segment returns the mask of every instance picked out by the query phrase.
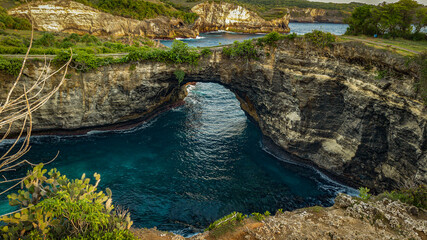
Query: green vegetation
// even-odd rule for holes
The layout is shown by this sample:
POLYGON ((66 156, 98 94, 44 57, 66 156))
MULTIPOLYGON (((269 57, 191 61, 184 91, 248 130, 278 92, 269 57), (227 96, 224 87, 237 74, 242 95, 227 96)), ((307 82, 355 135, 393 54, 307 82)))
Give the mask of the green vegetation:
POLYGON ((29 21, 25 19, 14 17, 8 15, 6 10, 2 7, 0 7, 0 30, 9 29, 26 30, 31 29, 31 25, 29 21))
POLYGON ((178 81, 178 82, 180 85, 183 81, 185 77, 185 72, 182 70, 176 70, 174 73, 175 76, 178 81))
MULTIPOLYGON (((46 32, 37 32, 31 49, 30 54, 42 54, 55 55, 66 49, 72 48, 76 51, 83 51, 89 53, 99 54, 106 53, 117 53, 128 52, 136 49, 140 46, 149 46, 153 45, 152 41, 141 37, 134 37, 133 45, 121 43, 120 39, 113 42, 86 34, 82 36, 75 34, 57 34, 46 32)), ((24 54, 26 53, 30 43, 30 36, 26 36, 26 33, 20 31, 16 33, 10 33, 6 32, 0 33, 0 54, 24 54)))
POLYGON ((242 213, 237 212, 233 212, 228 215, 225 216, 220 219, 216 220, 214 223, 210 224, 208 228, 204 229, 207 231, 211 231, 212 230, 228 224, 233 223, 240 222, 247 218, 247 215, 243 215, 242 213))
POLYGON ((16 76, 19 74, 20 70, 22 67, 23 61, 20 59, 11 58, 13 59, 7 59, 3 57, 0 57, 0 71, 4 71, 8 74, 15 76, 16 76))
POLYGON ((427 51, 425 51, 418 55, 419 56, 414 56, 409 59, 408 63, 412 62, 415 63, 417 73, 418 77, 418 80, 415 85, 415 89, 420 92, 421 96, 424 100, 424 104, 427 105, 427 51))
POLYGON ((193 65, 197 65, 199 59, 201 55, 197 49, 189 47, 187 43, 180 41, 175 40, 172 45, 171 49, 163 49, 141 48, 132 51, 125 57, 124 61, 127 62, 139 61, 144 60, 148 60, 160 62, 181 63, 187 63, 193 65))
POLYGON ((390 191, 392 192, 386 192, 382 194, 379 195, 379 197, 386 197, 392 200, 398 201, 396 200, 398 200, 404 203, 415 206, 422 209, 427 209, 427 186, 425 185, 419 185, 418 187, 405 189, 390 191))
POLYGON ((427 7, 417 3, 415 0, 401 0, 396 3, 382 3, 377 6, 369 5, 362 6, 355 9, 351 17, 347 21, 349 25, 346 34, 351 35, 358 35, 362 34, 372 36, 376 34, 385 38, 393 37, 391 38, 401 37, 414 40, 427 40, 427 34, 420 32, 421 28, 427 26, 427 7))
POLYGON ((359 190, 359 197, 364 200, 369 200, 371 196, 371 194, 369 194, 370 189, 369 189, 365 187, 360 187, 359 190))
POLYGON ((248 60, 252 59, 256 59, 258 54, 257 51, 254 46, 252 40, 246 40, 241 42, 235 41, 232 45, 228 47, 224 47, 222 51, 224 55, 232 59, 244 59, 248 60))
POLYGON ((304 36, 305 39, 311 42, 317 46, 318 47, 323 48, 327 46, 331 46, 332 43, 336 41, 336 37, 332 34, 328 32, 323 32, 318 30, 314 30, 310 33, 306 33, 304 36))
POLYGON ((24 189, 12 194, 8 195, 10 206, 19 206, 19 210, 10 215, 1 217, 0 220, 8 225, 1 228, 1 232, 3 239, 60 239, 67 235, 69 239, 91 239, 95 238, 104 239, 135 239, 129 231, 132 224, 129 213, 119 208, 115 210, 112 201, 112 194, 111 190, 107 188, 105 192, 98 191, 97 187, 100 181, 100 175, 95 173, 94 177, 96 181, 95 185, 90 184, 90 179, 83 174, 81 179, 70 180, 55 169, 48 171, 43 168, 43 163, 30 170, 22 185, 24 189))
MULTIPOLYGON (((189 12, 189 8, 187 11, 183 11, 175 9, 169 4, 154 3, 149 1, 139 0, 72 0, 94 8, 114 15, 141 20, 155 18, 161 16, 173 17, 181 19, 185 22, 191 24, 198 18, 197 14, 189 12)), ((0 3, 4 6, 9 6, 13 3, 0 3)), ((43 0, 48 1, 50 0, 43 0)))

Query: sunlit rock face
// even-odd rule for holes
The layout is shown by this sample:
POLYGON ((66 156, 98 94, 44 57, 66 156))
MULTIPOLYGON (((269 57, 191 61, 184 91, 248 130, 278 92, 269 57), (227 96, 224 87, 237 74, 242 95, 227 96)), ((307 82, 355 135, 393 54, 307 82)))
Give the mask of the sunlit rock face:
POLYGON ((182 20, 175 18, 160 17, 153 19, 142 20, 144 21, 121 17, 99 11, 91 7, 71 1, 59 0, 58 1, 42 2, 34 2, 27 5, 22 5, 17 8, 10 10, 9 14, 29 19, 29 11, 31 11, 31 15, 34 19, 34 25, 36 30, 43 31, 60 32, 84 34, 86 33, 99 36, 112 36, 116 37, 125 36, 140 36, 154 38, 196 37, 198 33, 197 29, 190 29, 182 20))
POLYGON ((283 18, 270 21, 264 20, 255 13, 235 4, 225 3, 206 2, 197 5, 192 8, 191 11, 199 15, 199 19, 196 21, 195 26, 200 32, 204 32, 222 30, 239 32, 250 33, 265 33, 273 31, 288 33, 290 30, 288 26, 289 20, 289 15, 285 15, 283 18))
POLYGON ((330 10, 310 8, 288 8, 288 12, 290 15, 290 22, 294 22, 313 23, 317 22, 328 23, 344 23, 344 20, 350 16, 350 13, 339 10, 330 10))

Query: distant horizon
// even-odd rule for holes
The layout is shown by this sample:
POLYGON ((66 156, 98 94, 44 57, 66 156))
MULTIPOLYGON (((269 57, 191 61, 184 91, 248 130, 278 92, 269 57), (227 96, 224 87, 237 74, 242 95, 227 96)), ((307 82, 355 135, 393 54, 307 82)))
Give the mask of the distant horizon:
MULTIPOLYGON (((310 0, 308 1, 317 2, 325 2, 342 3, 358 2, 370 4, 374 4, 376 5, 385 1, 385 2, 389 3, 396 2, 399 0, 310 0)), ((416 0, 417 2, 422 4, 427 5, 427 0, 416 0)))

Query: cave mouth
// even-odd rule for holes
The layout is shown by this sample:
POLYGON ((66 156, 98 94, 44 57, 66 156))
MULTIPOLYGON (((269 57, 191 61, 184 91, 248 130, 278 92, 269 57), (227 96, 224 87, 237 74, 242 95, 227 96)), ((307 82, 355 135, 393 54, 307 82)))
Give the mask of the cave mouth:
MULTIPOLYGON (((234 94, 224 86, 216 83, 199 83, 188 86, 189 93, 183 105, 161 114, 148 123, 127 130, 99 131, 77 136, 38 136, 33 139, 31 151, 26 155, 29 160, 43 160, 50 159, 60 150, 60 156, 48 168, 56 168, 70 178, 80 178, 82 173, 92 177, 95 172, 101 174, 100 189, 111 188, 114 202, 130 210, 134 226, 150 228, 155 226, 161 230, 172 231, 186 236, 203 231, 210 223, 233 211, 238 211, 246 214, 269 211, 275 213, 277 209, 292 210, 298 208, 317 205, 330 206, 338 192, 349 192, 351 189, 325 179, 319 172, 309 168, 280 161, 266 152, 261 143, 262 135, 258 127, 247 118, 234 94)), ((5 199, 0 200, 0 214, 10 211, 5 199)), ((1 153, 7 146, 0 146, 1 153)))

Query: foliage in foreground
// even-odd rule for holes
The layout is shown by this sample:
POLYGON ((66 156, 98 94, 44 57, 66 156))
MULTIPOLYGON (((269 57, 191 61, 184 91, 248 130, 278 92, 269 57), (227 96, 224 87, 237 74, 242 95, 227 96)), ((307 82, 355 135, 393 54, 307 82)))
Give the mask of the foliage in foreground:
POLYGON ((19 207, 18 211, 11 215, 1 217, 0 220, 8 225, 1 228, 1 232, 3 239, 62 239, 65 235, 72 239, 120 239, 132 239, 132 235, 128 231, 132 224, 129 213, 121 209, 114 209, 111 190, 107 188, 106 192, 98 191, 97 187, 101 179, 99 174, 94 174, 96 182, 94 185, 90 184, 90 179, 83 174, 81 179, 70 180, 55 169, 48 171, 44 168, 42 163, 30 171, 23 183, 22 189, 15 193, 8 195, 10 205, 19 207))

